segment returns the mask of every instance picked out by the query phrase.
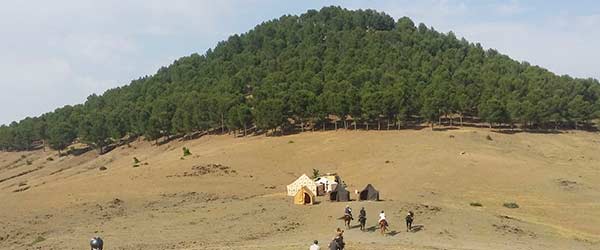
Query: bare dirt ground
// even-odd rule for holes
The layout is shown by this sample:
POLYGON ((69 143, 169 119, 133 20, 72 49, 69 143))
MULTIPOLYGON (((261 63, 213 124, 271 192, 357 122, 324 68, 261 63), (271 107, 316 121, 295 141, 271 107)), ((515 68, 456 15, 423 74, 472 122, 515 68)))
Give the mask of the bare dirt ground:
POLYGON ((306 249, 315 238, 324 248, 334 235, 334 230, 344 225, 339 219, 347 203, 357 212, 363 206, 368 212, 367 233, 355 228, 346 230, 347 249, 600 249, 600 134, 588 132, 566 132, 554 134, 517 133, 504 134, 482 129, 466 128, 446 131, 414 130, 390 131, 348 131, 312 132, 280 137, 255 136, 240 138, 225 135, 204 137, 190 141, 176 141, 158 147, 144 141, 137 141, 100 156, 94 150, 79 156, 59 157, 56 151, 0 152, 0 249, 87 249, 91 237, 98 234, 105 239, 105 249, 306 249), (291 197, 285 196, 285 186, 304 173, 311 175, 313 169, 340 174, 351 192, 371 183, 379 190, 383 201, 335 203, 318 196, 319 204, 312 206, 293 205, 291 197), (374 228, 379 210, 385 210, 391 225, 390 232, 383 237, 374 228), (409 209, 416 213, 414 231, 406 232, 403 217, 409 209), (182 158, 184 146, 190 148, 192 155, 182 158), (503 203, 517 203, 519 208, 506 208, 503 203), (133 156, 140 160, 135 168, 133 156))

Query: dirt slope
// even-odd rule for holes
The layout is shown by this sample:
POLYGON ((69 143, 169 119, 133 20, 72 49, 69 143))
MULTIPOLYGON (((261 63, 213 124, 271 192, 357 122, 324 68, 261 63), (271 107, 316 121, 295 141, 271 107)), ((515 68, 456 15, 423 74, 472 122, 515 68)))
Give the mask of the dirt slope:
POLYGON ((156 146, 140 141, 116 149, 102 156, 93 151, 77 156, 58 157, 55 151, 39 151, 23 153, 0 153, 0 249, 87 249, 90 236, 100 235, 106 240, 106 249, 240 249, 307 249, 313 239, 318 239, 324 248, 342 222, 338 219, 347 203, 357 212, 363 205, 368 211, 368 233, 352 228, 345 233, 348 249, 600 249, 600 134, 585 132, 569 132, 554 134, 501 134, 482 129, 462 129, 433 132, 425 129, 394 131, 349 131, 311 132, 281 137, 256 137, 206 136, 196 140, 156 146), (313 168, 340 174, 351 192, 371 182, 381 193, 382 202, 331 203, 319 197, 320 204, 312 206, 291 205, 292 198, 285 196, 285 186, 304 173, 310 175, 313 168), (374 228, 379 210, 385 210, 391 221, 391 233, 383 237, 374 228), (409 209, 416 212, 416 231, 405 232, 403 217, 409 209), (183 146, 190 148, 192 155, 181 159, 183 146), (502 205, 514 201, 520 207, 512 210, 502 205), (133 156, 142 162, 134 168, 133 156), (474 202, 481 203, 482 207, 470 206, 474 202))

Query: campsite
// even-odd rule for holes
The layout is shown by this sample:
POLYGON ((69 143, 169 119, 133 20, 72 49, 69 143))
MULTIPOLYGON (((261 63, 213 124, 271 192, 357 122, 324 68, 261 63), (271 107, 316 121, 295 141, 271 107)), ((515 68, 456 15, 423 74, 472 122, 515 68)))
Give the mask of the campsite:
POLYGON ((594 133, 574 132, 555 134, 502 134, 483 129, 464 128, 450 131, 411 130, 407 131, 344 131, 312 132, 282 137, 259 136, 239 138, 223 135, 213 135, 190 141, 175 141, 158 147, 142 140, 99 156, 95 150, 79 156, 56 157, 56 151, 36 151, 28 154, 0 152, 0 198, 4 201, 0 207, 0 249, 86 249, 91 235, 101 235, 110 249, 228 249, 242 247, 249 249, 303 249, 315 239, 325 243, 344 222, 339 219, 348 203, 356 213, 364 206, 367 212, 367 231, 362 232, 355 227, 345 231, 347 249, 506 249, 507 242, 521 249, 564 249, 589 250, 599 247, 599 205, 588 200, 600 199, 600 175, 597 168, 597 148, 600 136, 594 133), (294 205, 293 196, 287 196, 287 186, 304 173, 311 175, 313 168, 338 173, 346 184, 352 199, 356 199, 355 190, 362 191, 369 182, 381 193, 379 202, 360 201, 332 202, 318 195, 316 205, 294 205), (380 210, 385 210, 390 222, 390 234, 382 237, 374 228, 380 210), (415 225, 420 231, 406 232, 403 219, 408 209, 415 212, 415 225), (181 147, 189 148, 192 154, 181 160, 181 147), (132 167, 132 157, 149 164, 132 167), (507 208, 502 205, 512 202, 518 204, 518 208, 507 208), (18 176, 29 169, 39 170, 18 176), (485 140, 489 134, 495 141, 485 140))

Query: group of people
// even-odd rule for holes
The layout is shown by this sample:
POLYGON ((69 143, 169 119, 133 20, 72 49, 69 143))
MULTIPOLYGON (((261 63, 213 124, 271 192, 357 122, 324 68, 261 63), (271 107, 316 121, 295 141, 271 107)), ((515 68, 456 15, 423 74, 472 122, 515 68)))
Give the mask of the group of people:
MULTIPOLYGON (((345 245, 343 236, 344 230, 337 228, 336 235, 329 244, 328 247, 329 250, 343 250, 345 245)), ((361 225, 361 230, 365 230, 366 216, 367 216, 366 211, 363 206, 359 212, 359 221, 361 225)), ((414 213, 411 211, 409 211, 405 218, 407 228, 407 232, 412 229, 412 224, 414 220, 414 213)), ((388 224, 385 213, 382 209, 379 216, 378 224, 384 222, 385 225, 387 228, 388 224)), ((344 210, 344 216, 349 216, 352 220, 353 218, 351 206, 347 205, 344 210)), ((316 239, 309 248, 309 250, 320 250, 319 242, 316 239)))
MULTIPOLYGON (((408 212, 405 218, 407 229, 408 232, 412 229, 412 224, 414 220, 414 214, 412 211, 408 211, 408 212)), ((366 212, 364 207, 362 207, 359 213, 359 222, 361 225, 361 230, 365 230, 364 226, 366 222, 366 212)), ((389 226, 386 217, 385 212, 382 210, 379 215, 379 217, 378 224, 382 222, 383 221, 384 222, 386 227, 389 226)), ((348 216, 352 219, 353 219, 352 210, 349 205, 347 205, 344 211, 344 216, 348 216)))

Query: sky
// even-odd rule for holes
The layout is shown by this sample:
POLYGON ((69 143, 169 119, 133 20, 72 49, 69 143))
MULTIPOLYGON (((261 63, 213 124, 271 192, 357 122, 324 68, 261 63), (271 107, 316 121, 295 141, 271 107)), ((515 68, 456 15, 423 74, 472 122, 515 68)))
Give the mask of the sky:
POLYGON ((453 31, 457 37, 480 43, 486 48, 493 48, 517 60, 541 66, 561 75, 566 74, 576 77, 600 79, 600 2, 591 0, 556 1, 533 0, 529 1, 459 0, 332 1, 226 0, 213 1, 175 0, 166 1, 152 0, 71 0, 35 1, 3 0, 0 5, 0 125, 31 116, 37 116, 63 106, 83 103, 91 93, 101 94, 108 89, 128 84, 131 80, 155 73, 159 67, 168 65, 178 58, 194 53, 203 53, 231 35, 246 32, 262 22, 288 14, 301 14, 309 10, 334 5, 350 9, 372 9, 389 14, 396 19, 408 15, 416 24, 423 23, 441 32, 453 31))

